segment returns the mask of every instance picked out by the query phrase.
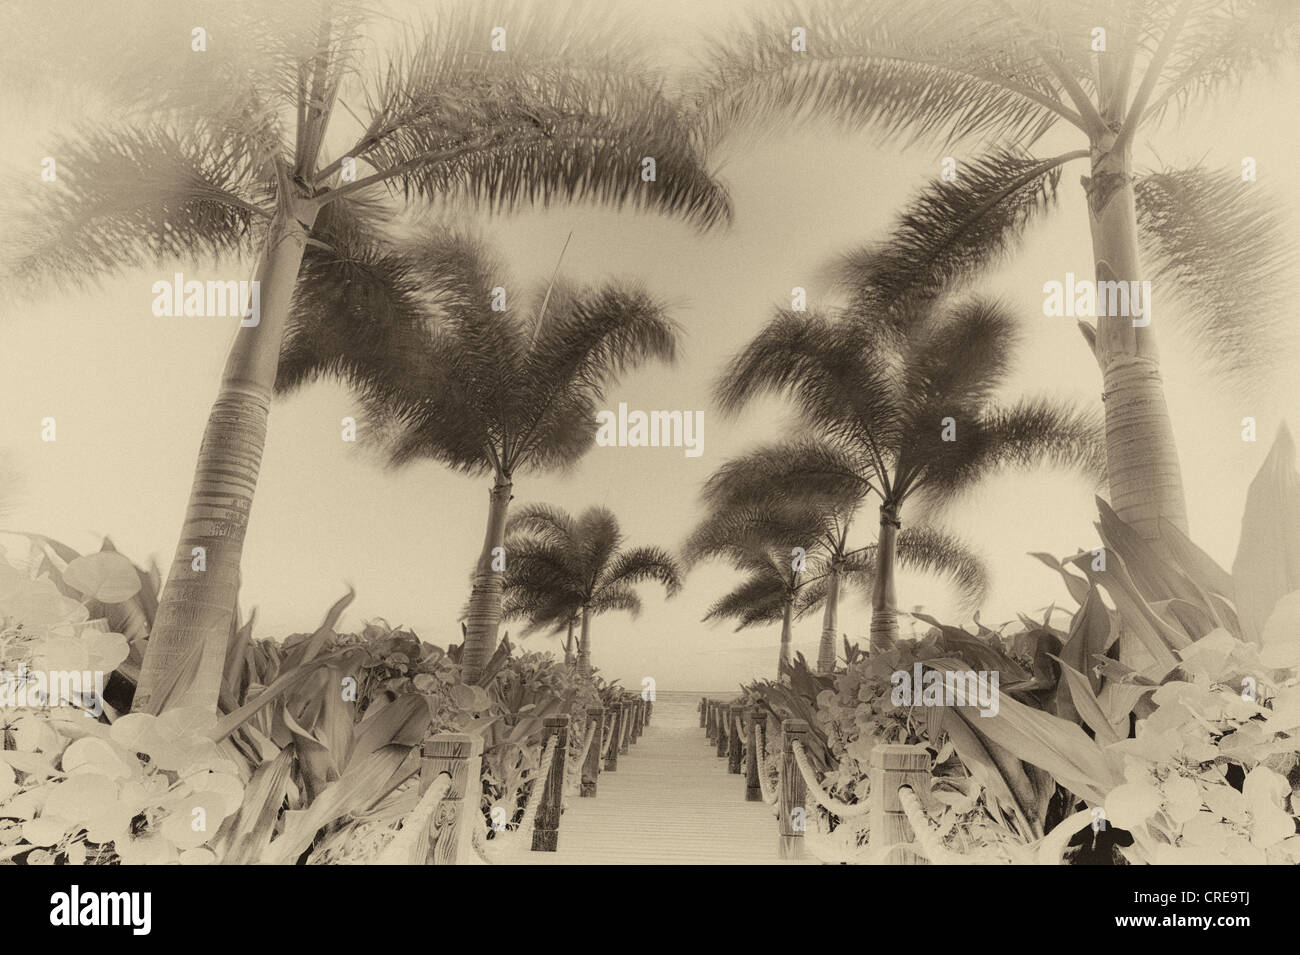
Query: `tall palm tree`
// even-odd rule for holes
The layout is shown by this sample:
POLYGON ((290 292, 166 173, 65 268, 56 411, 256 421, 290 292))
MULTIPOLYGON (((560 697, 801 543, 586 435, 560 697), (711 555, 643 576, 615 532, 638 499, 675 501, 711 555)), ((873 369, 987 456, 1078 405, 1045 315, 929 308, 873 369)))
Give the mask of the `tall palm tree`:
MULTIPOLYGON (((785 393, 793 398, 814 438, 788 460, 781 479, 814 494, 863 497, 871 489, 880 499, 870 644, 874 651, 890 648, 898 637, 895 562, 901 555, 903 505, 914 496, 934 508, 1003 466, 1053 463, 1097 474, 1104 472, 1098 417, 1049 400, 1026 399, 1006 408, 994 401, 995 391, 1005 383, 1016 338, 1016 322, 1000 305, 979 298, 955 303, 943 298, 921 302, 905 316, 848 310, 837 318, 782 310, 728 366, 716 384, 716 400, 724 413, 735 415, 753 398, 765 392, 785 393)), ((912 545, 935 561, 945 548, 923 536, 912 545)))
POLYGON ((607 386, 623 372, 650 360, 675 361, 678 328, 660 304, 638 286, 612 284, 584 289, 555 281, 529 298, 509 280, 508 270, 468 237, 444 234, 408 245, 382 263, 421 290, 395 302, 348 295, 319 302, 286 340, 278 389, 288 391, 322 374, 341 378, 360 394, 374 441, 381 446, 391 467, 431 458, 463 473, 491 475, 487 524, 467 610, 462 678, 475 683, 498 644, 504 572, 510 560, 505 535, 516 474, 572 467, 594 443, 598 405, 607 386), (497 288, 506 290, 506 308, 497 311, 497 288), (370 316, 362 325, 353 320, 357 309, 370 316))
MULTIPOLYGON (((1008 248, 1037 213, 1052 204, 1063 165, 1086 159, 1091 172, 1084 182, 1097 281, 1153 281, 1162 326, 1177 301, 1180 322, 1215 368, 1244 378, 1281 352, 1269 346, 1290 314, 1289 290, 1275 279, 1292 246, 1273 203, 1255 182, 1243 184, 1241 170, 1169 169, 1139 172, 1133 162, 1134 144, 1165 121, 1289 59, 1300 46, 1300 4, 1275 0, 901 0, 824 0, 815 6, 763 21, 716 53, 705 95, 719 136, 737 119, 819 115, 890 138, 950 145, 993 139, 998 145, 961 167, 954 182, 937 181, 922 192, 905 217, 911 271, 941 284, 962 278, 1008 248), (1042 157, 1027 152, 1051 129, 1071 126, 1080 136, 1080 148, 1042 157), (806 50, 792 51, 791 26, 806 30, 806 50)), ((1111 503, 1119 515, 1149 539, 1158 539, 1162 520, 1187 530, 1182 478, 1162 382, 1153 325, 1111 312, 1079 326, 1102 372, 1111 503)))
MULTIPOLYGON (((706 484, 704 496, 711 513, 693 531, 683 551, 690 562, 721 556, 747 575, 738 587, 711 605, 703 619, 732 618, 740 628, 782 622, 779 673, 791 662, 792 621, 822 606, 823 624, 817 669, 820 673, 833 671, 838 628, 838 602, 844 587, 862 584, 870 588, 878 573, 877 544, 850 549, 847 536, 854 514, 866 495, 863 484, 840 481, 805 484, 810 472, 806 462, 835 452, 813 440, 795 440, 767 446, 728 462, 706 484)), ((977 606, 987 591, 987 573, 982 561, 959 540, 934 528, 916 527, 899 535, 895 557, 904 567, 945 576, 958 587, 963 605, 977 606)))
POLYGON ((643 606, 634 586, 647 580, 661 584, 670 598, 681 589, 681 572, 676 560, 661 548, 647 546, 626 548, 616 517, 605 508, 591 507, 576 518, 558 507, 535 505, 521 509, 510 521, 506 550, 508 562, 505 583, 507 600, 513 611, 530 620, 530 630, 569 624, 581 616, 581 632, 577 657, 578 672, 587 677, 591 674, 591 622, 594 617, 613 610, 626 610, 637 616, 643 606))
POLYGON ((12 276, 20 287, 87 285, 104 274, 217 257, 249 259, 261 292, 258 322, 240 323, 202 439, 190 501, 136 690, 135 709, 157 709, 159 687, 176 685, 178 672, 196 668, 169 703, 215 707, 238 585, 240 559, 267 430, 268 409, 295 294, 303 290, 309 248, 340 257, 367 237, 338 231, 364 222, 359 210, 391 195, 419 201, 469 201, 496 211, 563 197, 633 204, 685 216, 703 228, 730 215, 726 195, 704 168, 682 112, 664 93, 661 83, 596 14, 581 17, 582 31, 568 17, 488 3, 451 7, 400 48, 367 60, 372 34, 392 28, 358 0, 288 0, 271 13, 245 5, 176 5, 176 10, 101 8, 89 35, 113 55, 112 70, 89 78, 98 91, 135 95, 125 119, 66 136, 49 149, 58 162, 58 182, 37 184, 30 210, 10 232, 12 276), (196 53, 189 38, 201 21, 212 49, 196 53), (656 182, 642 181, 642 159, 656 158, 656 182), (495 27, 508 30, 505 50, 492 49, 495 27))

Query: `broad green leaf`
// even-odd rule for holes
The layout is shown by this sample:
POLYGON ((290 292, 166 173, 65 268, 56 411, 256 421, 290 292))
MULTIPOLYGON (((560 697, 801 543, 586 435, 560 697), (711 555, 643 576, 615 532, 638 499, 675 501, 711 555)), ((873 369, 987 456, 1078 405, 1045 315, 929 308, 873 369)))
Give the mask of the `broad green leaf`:
POLYGON ((141 590, 141 582, 135 566, 126 558, 113 551, 103 551, 78 557, 68 564, 63 573, 64 581, 88 598, 110 604, 121 603, 134 597, 141 590))

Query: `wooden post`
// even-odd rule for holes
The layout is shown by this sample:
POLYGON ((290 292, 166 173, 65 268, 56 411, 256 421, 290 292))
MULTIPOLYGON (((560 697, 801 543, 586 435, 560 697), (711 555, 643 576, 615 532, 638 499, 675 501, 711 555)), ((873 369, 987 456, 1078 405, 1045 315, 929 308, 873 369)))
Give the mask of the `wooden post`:
POLYGON ((624 700, 622 704, 623 724, 619 752, 625 755, 629 753, 631 732, 634 715, 634 703, 630 698, 624 700))
POLYGON ((730 733, 726 724, 730 707, 721 703, 716 706, 717 719, 716 730, 716 757, 721 758, 727 757, 729 749, 730 733))
POLYGON ((707 698, 701 698, 699 709, 700 715, 700 728, 706 728, 707 724, 707 698))
POLYGON ((742 770, 742 752, 741 739, 737 723, 743 708, 739 705, 732 705, 726 708, 729 741, 728 746, 728 769, 730 774, 740 774, 742 770))
POLYGON ((789 719, 782 721, 782 771, 779 794, 779 859, 797 859, 803 857, 807 810, 805 784, 794 758, 792 744, 797 740, 805 743, 810 726, 804 720, 789 719))
POLYGON ((763 802, 762 792, 759 777, 759 748, 761 739, 758 726, 759 720, 759 711, 755 706, 747 709, 747 743, 745 755, 746 785, 746 801, 763 802))
POLYGON ((595 797, 597 793, 598 778, 600 769, 602 747, 604 735, 604 708, 597 706, 586 708, 588 730, 594 729, 591 745, 586 754, 581 772, 580 789, 580 797, 595 797))
POLYGON ((922 745, 879 744, 872 749, 870 771, 870 850, 874 855, 877 850, 889 849, 880 859, 881 864, 920 865, 930 864, 926 858, 907 845, 915 841, 915 835, 898 799, 898 789, 904 785, 910 786, 924 802, 929 794, 929 754, 922 745))
POLYGON ((473 827, 483 825, 479 804, 483 738, 478 734, 442 733, 423 742, 419 792, 423 794, 439 774, 447 773, 452 779, 446 797, 440 802, 431 819, 438 836, 429 847, 428 864, 439 865, 467 864, 473 853, 472 843, 473 827))
POLYGON ((634 702, 634 713, 632 725, 632 733, 631 742, 636 743, 642 734, 644 726, 645 700, 638 698, 634 702))
POLYGON ((711 744, 716 742, 716 706, 712 700, 706 700, 706 738, 711 744))
POLYGON ((619 700, 612 700, 610 706, 611 716, 610 720, 609 735, 610 744, 604 767, 606 771, 617 771, 617 766, 621 733, 622 733, 623 705, 619 700))
POLYGON ((654 702, 653 698, 646 701, 644 725, 648 727, 651 723, 654 702))
POLYGON ((538 780, 533 784, 545 786, 538 810, 533 833, 532 850, 553 852, 558 850, 558 834, 563 804, 563 794, 567 748, 569 715, 564 714, 544 718, 543 746, 552 737, 556 741, 555 755, 548 774, 545 780, 538 780))

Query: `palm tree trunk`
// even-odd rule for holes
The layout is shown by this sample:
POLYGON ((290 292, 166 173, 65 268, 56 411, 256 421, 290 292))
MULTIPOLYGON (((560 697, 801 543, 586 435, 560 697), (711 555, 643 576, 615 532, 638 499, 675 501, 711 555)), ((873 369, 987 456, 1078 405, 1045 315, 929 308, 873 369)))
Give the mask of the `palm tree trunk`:
POLYGON ((1150 541, 1159 541, 1160 520, 1166 520, 1185 533, 1188 529, 1184 490, 1171 420, 1164 395, 1153 325, 1135 327, 1132 315, 1105 315, 1100 282, 1140 282, 1143 275, 1138 256, 1136 219, 1131 152, 1126 144, 1113 149, 1114 134, 1093 145, 1092 176, 1086 180, 1096 276, 1099 288, 1097 329, 1094 352, 1102 372, 1108 473, 1111 503, 1117 514, 1150 541))
POLYGON ((824 610, 822 632, 816 669, 820 673, 833 673, 836 657, 836 645, 838 630, 838 609, 839 571, 837 567, 832 567, 829 574, 824 610))
POLYGON ((792 664, 792 653, 791 649, 792 633, 792 620, 793 600, 786 600, 783 612, 778 673, 782 681, 786 680, 785 669, 792 664))
POLYGON ((869 648, 872 653, 888 650, 897 642, 899 629, 896 611, 895 569, 896 539, 900 524, 896 505, 887 504, 880 507, 880 524, 875 558, 876 564, 873 588, 869 648))
POLYGON ((571 616, 568 621, 568 633, 565 645, 565 653, 564 660, 566 667, 573 667, 575 662, 574 651, 574 621, 571 616))
POLYGON ((505 564, 496 561, 498 554, 508 557, 504 552, 504 542, 509 503, 512 496, 512 481, 499 473, 490 492, 489 514, 483 549, 477 565, 466 621, 466 634, 461 657, 462 681, 469 685, 477 684, 497 647, 502 608, 503 570, 494 569, 494 562, 503 568, 505 564))
POLYGON ((259 471, 281 347, 309 231, 317 216, 317 204, 290 197, 276 213, 254 273, 261 297, 258 324, 239 327, 224 370, 220 388, 204 430, 182 532, 143 659, 132 709, 140 712, 155 712, 162 706, 194 706, 215 712, 239 586, 242 549, 259 471), (181 690, 165 701, 170 685, 181 690), (193 678, 180 670, 194 667, 193 678))
POLYGON ((585 677, 590 677, 591 669, 590 616, 589 608, 583 607, 582 622, 578 654, 578 672, 585 677))

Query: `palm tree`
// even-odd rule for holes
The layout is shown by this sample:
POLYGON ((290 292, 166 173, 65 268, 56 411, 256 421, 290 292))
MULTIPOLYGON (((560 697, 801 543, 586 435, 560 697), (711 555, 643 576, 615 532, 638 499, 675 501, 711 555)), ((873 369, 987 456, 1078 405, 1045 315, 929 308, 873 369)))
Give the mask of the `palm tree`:
POLYGON ((382 260, 382 266, 420 290, 380 303, 365 295, 311 300, 312 314, 296 325, 285 344, 278 390, 285 392, 324 374, 341 378, 359 393, 374 436, 392 467, 431 458, 465 474, 491 475, 487 526, 468 605, 462 666, 465 682, 477 682, 496 647, 502 611, 503 576, 509 559, 505 536, 515 477, 521 472, 570 468, 595 443, 597 407, 607 386, 623 372, 650 360, 675 361, 678 329, 663 307, 635 284, 579 288, 555 281, 529 298, 514 292, 507 270, 471 238, 442 234, 407 246, 382 260), (497 311, 498 290, 506 290, 506 309, 497 311), (369 316, 364 324, 353 320, 358 311, 369 316))
MULTIPOLYGON (((877 544, 850 549, 847 542, 851 521, 866 495, 863 484, 839 481, 810 486, 804 483, 810 472, 807 462, 834 453, 828 446, 806 438, 769 445, 727 463, 708 481, 703 494, 711 512, 693 531, 683 551, 691 563, 714 557, 726 558, 747 577, 738 587, 711 605, 703 619, 728 618, 738 620, 737 630, 782 621, 779 673, 791 663, 792 622, 820 606, 824 611, 817 671, 827 673, 834 669, 839 600, 843 587, 863 583, 869 588, 878 575, 877 544)), ((948 577, 957 586, 964 606, 978 605, 987 591, 987 575, 983 562, 960 541, 934 528, 916 527, 899 535, 896 558, 903 566, 948 577)))
POLYGON ((114 71, 93 77, 97 92, 134 95, 128 119, 67 136, 49 150, 60 165, 57 183, 38 183, 31 209, 10 232, 13 279, 20 288, 87 285, 105 274, 205 258, 251 257, 260 293, 259 321, 240 324, 204 434, 186 516, 136 690, 135 709, 187 704, 214 709, 238 587, 240 559, 266 434, 269 405, 294 298, 306 285, 308 249, 339 259, 369 243, 362 212, 392 195, 427 202, 464 200, 497 211, 562 197, 634 204, 684 216, 703 228, 730 215, 726 194, 706 171, 682 112, 664 93, 661 83, 593 16, 583 17, 583 32, 553 10, 525 13, 495 3, 453 7, 398 50, 366 63, 366 27, 387 28, 357 0, 289 0, 272 15, 241 4, 204 8, 203 22, 213 48, 198 55, 189 42, 195 14, 186 7, 142 19, 102 7, 95 46, 112 51, 114 71), (656 182, 642 181, 642 159, 656 158, 656 182), (508 29, 507 49, 492 50, 493 30, 508 29), (154 699, 164 685, 170 700, 154 699))
POLYGON ((577 658, 578 671, 585 677, 591 674, 591 619, 613 610, 626 610, 637 616, 643 606, 634 586, 647 581, 661 583, 670 599, 681 589, 681 571, 675 559, 659 547, 625 548, 616 516, 603 507, 588 508, 576 519, 560 508, 535 504, 518 512, 510 520, 506 551, 508 559, 505 587, 508 603, 517 614, 530 620, 530 630, 568 625, 571 643, 574 618, 581 617, 581 633, 577 658))
MULTIPOLYGON (((872 490, 881 498, 872 600, 871 649, 880 651, 893 645, 898 635, 895 563, 902 554, 901 518, 904 502, 918 495, 930 508, 945 503, 1003 465, 1031 466, 1049 462, 1100 475, 1103 469, 1098 418, 1049 400, 1026 399, 1006 408, 995 403, 994 392, 1006 381, 1017 325, 1003 307, 977 298, 953 304, 944 298, 919 301, 905 316, 847 311, 837 318, 782 310, 729 365, 716 385, 716 400, 724 413, 734 415, 759 393, 778 392, 793 397, 813 438, 787 459, 781 480, 787 486, 802 486, 804 493, 860 499, 872 490)), ((906 543, 939 567, 947 547, 940 538, 923 535, 906 543)))
MULTIPOLYGON (((796 438, 762 446, 723 464, 708 480, 702 493, 712 515, 762 513, 769 522, 773 514, 797 514, 802 510, 806 517, 802 548, 821 568, 820 574, 803 578, 807 588, 803 613, 820 604, 823 614, 816 672, 833 672, 839 636, 838 608, 843 588, 865 582, 869 589, 875 575, 875 545, 851 549, 848 538, 855 517, 872 490, 869 482, 840 483, 821 493, 808 483, 808 462, 829 462, 836 456, 834 447, 816 438, 796 438)), ((987 590, 987 574, 982 562, 963 542, 934 527, 916 527, 899 535, 898 558, 903 567, 949 576, 961 592, 963 605, 978 605, 987 590)))
MULTIPOLYGON (((940 285, 963 279, 1011 246, 1035 215, 1052 204, 1063 165, 1087 159, 1091 174, 1084 180, 1097 282, 1154 281, 1162 317, 1174 298, 1189 336, 1215 368, 1249 381, 1260 365, 1282 353, 1271 345, 1290 316, 1289 290, 1275 280, 1292 247, 1273 201, 1253 183, 1243 184, 1241 170, 1167 169, 1138 172, 1133 161, 1134 143, 1164 121, 1287 60, 1300 44, 1300 5, 1279 0, 1170 0, 932 0, 830 1, 759 24, 715 55, 716 68, 704 93, 720 136, 735 119, 817 115, 893 138, 949 145, 992 138, 1000 144, 962 167, 954 182, 937 181, 922 192, 904 217, 910 272, 940 285), (1064 125, 1080 133, 1080 148, 1042 158, 1026 152, 1049 130, 1064 125), (792 52, 791 27, 806 30, 806 50, 792 52)), ((1113 509, 1148 539, 1158 539, 1162 520, 1187 531, 1181 472, 1162 384, 1153 326, 1102 307, 1096 324, 1079 323, 1102 373, 1109 483, 1113 509)))

